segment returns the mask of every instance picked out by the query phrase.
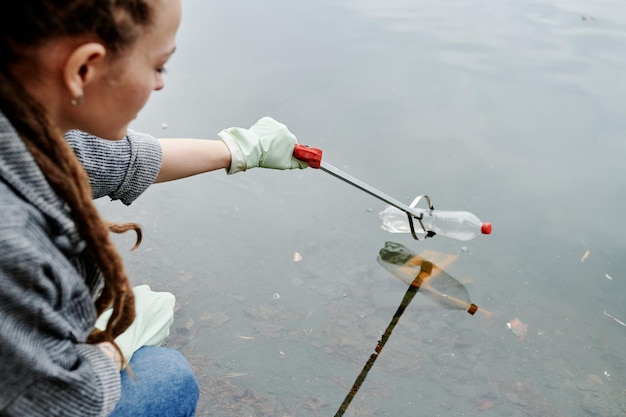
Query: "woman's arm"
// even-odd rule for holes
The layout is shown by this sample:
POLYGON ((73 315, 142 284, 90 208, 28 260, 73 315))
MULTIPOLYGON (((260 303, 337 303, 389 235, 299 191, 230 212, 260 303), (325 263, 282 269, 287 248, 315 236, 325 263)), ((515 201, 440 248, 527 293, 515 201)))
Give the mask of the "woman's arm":
POLYGON ((285 169, 306 168, 307 164, 294 158, 293 151, 297 143, 296 137, 282 124, 270 118, 266 117, 258 121, 250 129, 228 128, 217 134, 220 139, 156 139, 149 135, 130 130, 124 139, 117 141, 104 140, 83 132, 75 130, 66 133, 65 137, 86 170, 91 183, 94 199, 107 195, 114 200, 120 200, 125 204, 130 204, 153 183, 170 181, 224 168, 230 174, 258 167, 284 170, 285 169))
POLYGON ((162 151, 162 161, 161 168, 155 182, 156 183, 174 180, 191 176, 219 169, 229 168, 231 161, 231 154, 225 143, 221 140, 191 139, 182 138, 174 139, 169 138, 165 139, 159 139, 162 151))
POLYGON ((162 160, 161 169, 154 183, 179 179, 223 168, 230 174, 258 167, 277 169, 283 169, 306 168, 307 164, 294 158, 293 153, 297 140, 287 127, 271 118, 265 117, 256 122, 250 129, 244 129, 236 127, 225 129, 218 133, 219 140, 193 139, 160 139, 162 154, 162 160))

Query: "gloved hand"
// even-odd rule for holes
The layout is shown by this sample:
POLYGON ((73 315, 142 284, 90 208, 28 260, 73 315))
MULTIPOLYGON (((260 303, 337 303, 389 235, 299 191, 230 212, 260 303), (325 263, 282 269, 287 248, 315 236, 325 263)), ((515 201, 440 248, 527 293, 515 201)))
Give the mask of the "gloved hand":
MULTIPOLYGON (((134 352, 143 346, 160 346, 164 340, 169 334, 170 327, 173 322, 175 299, 172 293, 164 292, 153 292, 148 285, 142 285, 133 288, 135 299, 136 318, 129 328, 116 338, 115 342, 121 350, 127 363, 129 362, 134 352)), ((97 320, 95 327, 103 331, 113 310, 108 308, 97 320)))
POLYGON ((252 168, 259 167, 277 169, 283 169, 307 168, 308 164, 293 157, 293 152, 297 142, 296 137, 290 132, 286 126, 269 117, 264 117, 257 122, 249 129, 234 127, 223 130, 217 134, 228 147, 231 153, 231 165, 227 173, 232 174, 252 168))

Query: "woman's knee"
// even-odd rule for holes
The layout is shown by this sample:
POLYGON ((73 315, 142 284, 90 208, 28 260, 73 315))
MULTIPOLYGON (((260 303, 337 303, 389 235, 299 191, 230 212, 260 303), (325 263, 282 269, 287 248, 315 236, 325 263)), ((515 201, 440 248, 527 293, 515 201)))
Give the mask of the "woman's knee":
MULTIPOLYGON (((199 386, 196 378, 187 361, 181 353, 172 349, 160 347, 141 347, 133 356, 130 362, 130 373, 124 372, 122 376, 122 396, 120 408, 140 409, 147 415, 161 415, 181 417, 190 417, 194 415, 199 395, 199 386)), ((134 415, 126 412, 119 415, 134 415)), ((144 414, 133 414, 143 416, 144 414)))
POLYGON ((160 348, 167 352, 171 366, 168 373, 169 385, 179 393, 181 399, 184 398, 190 403, 194 404, 194 410, 199 396, 199 384, 188 362, 181 353, 175 350, 167 348, 160 348))
POLYGON ((158 380, 172 389, 182 391, 188 390, 192 393, 196 393, 196 397, 199 390, 198 383, 188 362, 182 354, 174 349, 162 347, 143 347, 136 352, 131 361, 132 367, 139 366, 143 369, 147 367, 152 368, 150 373, 155 380, 154 383, 158 380))

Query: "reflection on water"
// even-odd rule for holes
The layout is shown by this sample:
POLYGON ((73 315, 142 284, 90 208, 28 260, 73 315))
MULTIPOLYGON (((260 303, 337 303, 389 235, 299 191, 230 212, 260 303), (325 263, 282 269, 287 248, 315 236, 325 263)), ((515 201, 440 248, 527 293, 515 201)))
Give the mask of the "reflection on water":
POLYGON ((378 262, 386 269, 409 286, 390 322, 378 341, 374 351, 357 377, 348 394, 340 406, 334 417, 343 416, 365 380, 369 372, 385 346, 402 315, 413 299, 416 293, 420 291, 440 305, 450 309, 459 309, 468 311, 472 315, 477 311, 478 307, 471 303, 468 292, 461 283, 446 273, 441 267, 434 264, 423 256, 419 256, 400 244, 392 242, 386 242, 384 247, 379 252, 378 262))
POLYGON ((439 266, 427 259, 430 255, 419 255, 409 249, 404 245, 393 242, 386 242, 385 247, 381 249, 377 261, 387 270, 402 281, 411 286, 416 287, 429 298, 447 309, 458 309, 466 311, 473 315, 479 308, 471 302, 469 294, 465 286, 442 269, 455 260, 456 255, 443 260, 447 265, 439 266))
MULTIPOLYGON (((156 135, 214 137, 214 132, 231 125, 247 126, 266 114, 286 123, 302 143, 322 148, 328 161, 406 203, 417 194, 429 194, 443 207, 480 213, 496 225, 494 234, 465 243, 436 238, 417 243, 409 235, 396 240, 418 254, 429 250, 457 257, 449 266, 430 259, 463 284, 479 308, 475 316, 448 309, 426 297, 415 297, 346 413, 351 416, 623 416, 626 412, 626 328, 617 321, 626 322, 626 227, 622 219, 626 175, 624 131, 626 15, 617 0, 451 1, 352 0, 211 2, 189 0, 165 90, 157 94, 133 127, 156 135)), ((145 234, 141 248, 125 257, 133 281, 175 293, 179 302, 170 344, 180 349, 193 365, 203 388, 197 416, 322 416, 334 414, 397 308, 407 286, 382 269, 374 258, 390 235, 378 227, 379 201, 315 170, 284 172, 256 170, 227 177, 222 172, 154 187, 128 209, 101 201, 100 206, 110 220, 141 223, 145 234)), ((133 246, 121 235, 120 249, 133 246)))

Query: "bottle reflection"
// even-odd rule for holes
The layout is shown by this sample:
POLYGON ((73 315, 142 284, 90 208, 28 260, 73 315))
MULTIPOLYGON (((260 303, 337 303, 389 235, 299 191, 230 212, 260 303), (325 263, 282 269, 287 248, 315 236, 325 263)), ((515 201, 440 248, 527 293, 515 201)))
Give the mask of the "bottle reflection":
MULTIPOLYGON (((417 287, 420 292, 438 304, 448 309, 457 309, 466 311, 473 315, 479 307, 472 303, 468 292, 463 284, 445 272, 442 268, 449 265, 456 260, 457 255, 449 255, 442 258, 440 265, 435 265, 424 257, 417 254, 401 244, 393 242, 386 242, 384 247, 380 251, 377 259, 380 265, 396 277, 408 285, 417 287)), ((485 315, 490 316, 489 312, 481 310, 485 315)))
MULTIPOLYGON (((391 335, 392 331, 418 291, 430 298, 438 304, 448 309, 456 309, 466 311, 472 315, 478 310, 478 306, 471 303, 468 291, 460 282, 449 275, 441 268, 451 264, 457 257, 449 255, 443 259, 439 266, 413 252, 401 244, 393 242, 386 242, 384 247, 379 251, 378 262, 384 268, 409 286, 402 300, 391 321, 378 341, 376 346, 335 415, 335 417, 341 417, 345 413, 353 399, 364 382, 369 372, 391 335)), ((480 310, 490 317, 491 313, 480 310)))

